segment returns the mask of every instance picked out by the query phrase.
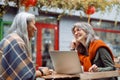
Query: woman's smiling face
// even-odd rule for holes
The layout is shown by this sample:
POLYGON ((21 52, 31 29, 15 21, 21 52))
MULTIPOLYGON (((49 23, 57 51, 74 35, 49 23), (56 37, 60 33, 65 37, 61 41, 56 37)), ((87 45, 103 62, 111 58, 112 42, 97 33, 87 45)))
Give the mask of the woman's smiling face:
POLYGON ((33 18, 32 21, 28 22, 27 28, 28 32, 28 35, 29 39, 33 37, 35 33, 35 32, 37 29, 35 25, 35 20, 33 18))
POLYGON ((77 41, 79 42, 81 40, 86 40, 86 35, 87 35, 85 31, 79 27, 75 27, 73 31, 74 36, 77 41))

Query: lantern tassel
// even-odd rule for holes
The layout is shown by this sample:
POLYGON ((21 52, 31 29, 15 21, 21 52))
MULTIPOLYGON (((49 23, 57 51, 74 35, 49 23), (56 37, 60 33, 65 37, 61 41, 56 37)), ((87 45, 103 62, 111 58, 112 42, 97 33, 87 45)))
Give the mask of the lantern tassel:
POLYGON ((117 23, 117 19, 114 24, 116 28, 118 21, 117 23))
POLYGON ((88 15, 88 23, 90 23, 90 15, 88 15))
POLYGON ((25 7, 25 11, 28 12, 29 8, 30 7, 25 7))

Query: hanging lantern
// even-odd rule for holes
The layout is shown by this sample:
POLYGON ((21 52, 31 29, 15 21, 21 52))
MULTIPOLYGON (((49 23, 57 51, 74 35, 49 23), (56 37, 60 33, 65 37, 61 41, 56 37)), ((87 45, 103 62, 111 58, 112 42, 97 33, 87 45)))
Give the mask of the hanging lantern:
POLYGON ((90 23, 90 15, 94 14, 96 10, 97 9, 93 6, 89 6, 85 11, 86 15, 87 13, 88 19, 88 23, 90 23))
POLYGON ((85 12, 87 15, 90 15, 95 13, 96 9, 94 6, 89 6, 85 12))
POLYGON ((35 6, 37 2, 37 0, 21 0, 21 5, 25 6, 27 12, 27 10, 28 10, 30 6, 35 6))

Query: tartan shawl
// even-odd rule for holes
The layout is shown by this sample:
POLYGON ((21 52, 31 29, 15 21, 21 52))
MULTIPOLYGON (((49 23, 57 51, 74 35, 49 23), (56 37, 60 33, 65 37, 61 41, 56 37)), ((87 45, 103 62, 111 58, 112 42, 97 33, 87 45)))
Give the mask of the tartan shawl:
POLYGON ((17 35, 19 34, 13 33, 11 34, 10 34, 6 37, 0 42, 0 80, 34 80, 35 78, 35 68, 32 62, 32 60, 28 54, 28 50, 26 48, 25 42, 20 38, 21 37, 17 35))

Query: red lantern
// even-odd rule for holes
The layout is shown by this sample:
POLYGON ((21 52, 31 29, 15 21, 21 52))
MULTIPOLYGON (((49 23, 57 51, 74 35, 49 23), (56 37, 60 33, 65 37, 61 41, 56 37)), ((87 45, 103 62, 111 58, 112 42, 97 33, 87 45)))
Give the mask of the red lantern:
POLYGON ((24 7, 35 6, 37 2, 37 0, 21 0, 21 5, 26 6, 24 7))
POLYGON ((37 0, 21 0, 21 5, 25 6, 25 11, 28 11, 30 6, 35 6, 37 2, 37 0))
POLYGON ((89 6, 87 10, 84 12, 88 15, 92 15, 91 14, 95 13, 96 9, 94 6, 89 6))

